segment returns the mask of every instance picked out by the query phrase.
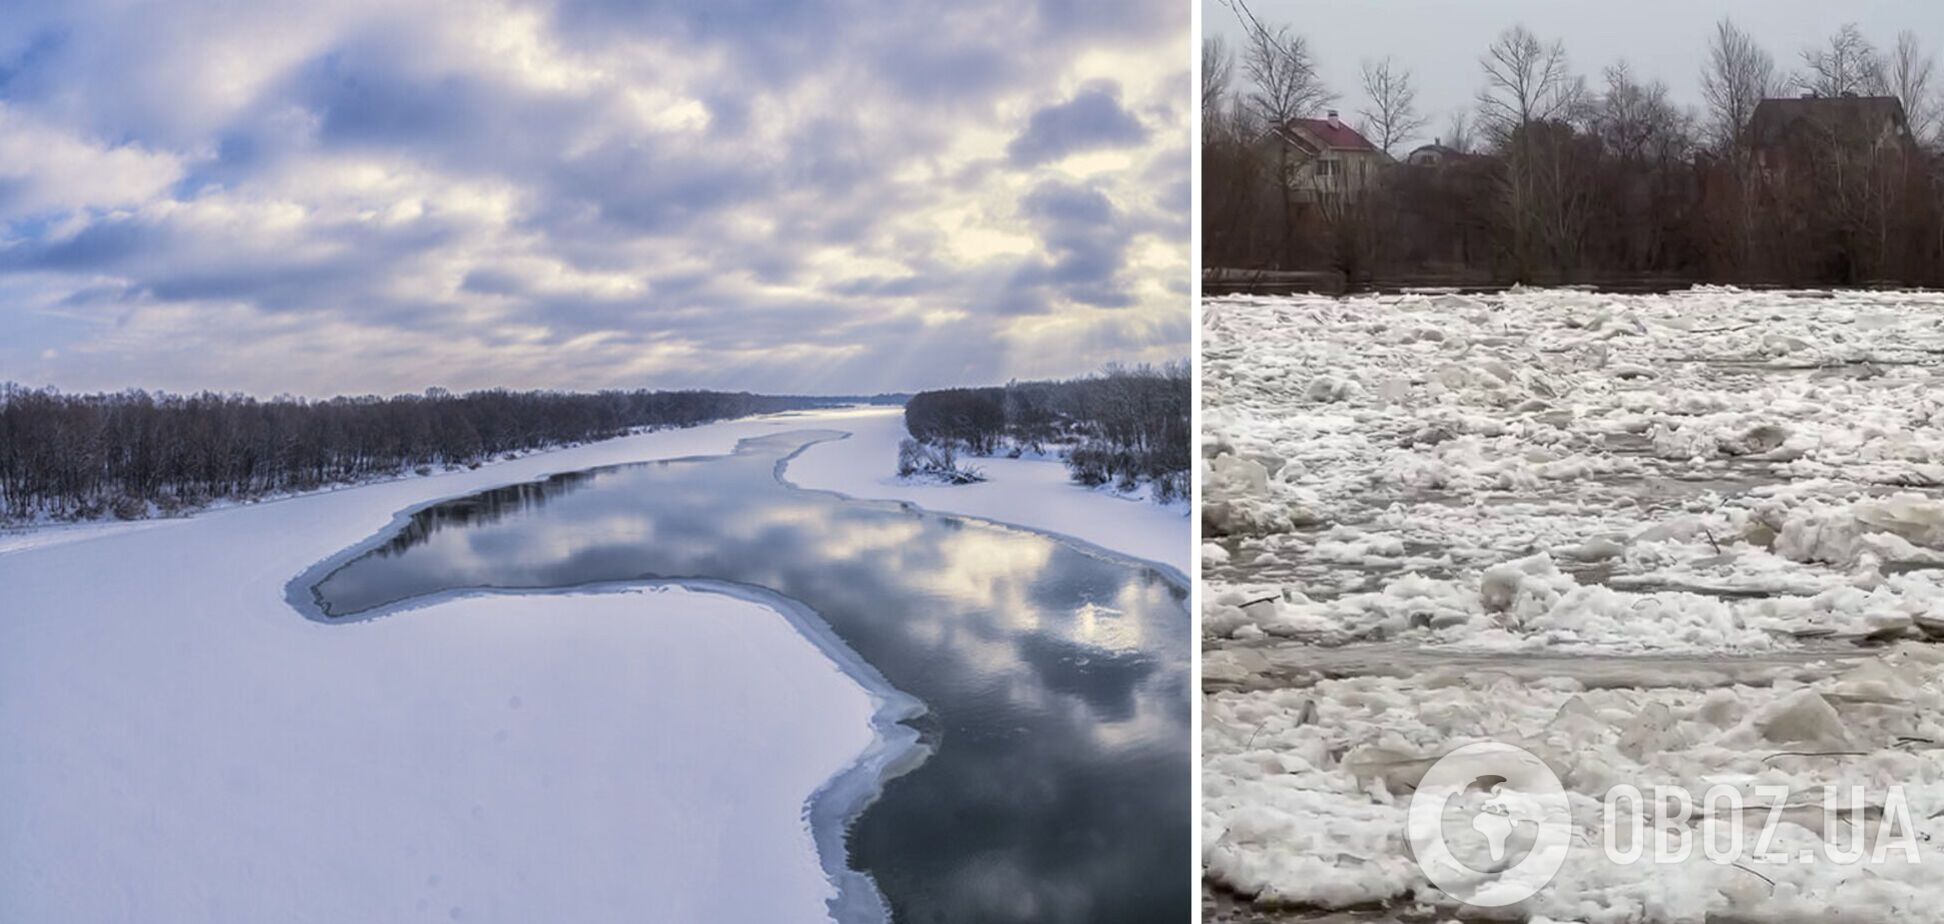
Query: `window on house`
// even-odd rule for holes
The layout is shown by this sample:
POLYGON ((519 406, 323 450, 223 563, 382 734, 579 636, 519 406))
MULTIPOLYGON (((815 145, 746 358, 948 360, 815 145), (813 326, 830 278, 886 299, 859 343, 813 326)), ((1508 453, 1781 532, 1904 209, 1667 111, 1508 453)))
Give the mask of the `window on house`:
POLYGON ((1337 176, 1339 172, 1339 166, 1337 162, 1329 160, 1323 160, 1318 162, 1316 172, 1319 177, 1324 178, 1331 178, 1337 176))

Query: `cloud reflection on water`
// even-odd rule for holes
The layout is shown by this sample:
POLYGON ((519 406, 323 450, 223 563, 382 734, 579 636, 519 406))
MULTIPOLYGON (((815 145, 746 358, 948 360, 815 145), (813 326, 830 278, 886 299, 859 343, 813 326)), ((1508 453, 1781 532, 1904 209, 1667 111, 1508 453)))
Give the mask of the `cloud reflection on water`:
POLYGON ((1036 533, 792 488, 774 479, 776 462, 819 434, 805 432, 750 439, 732 456, 618 467, 489 492, 420 511, 393 540, 326 577, 317 590, 329 613, 358 613, 427 594, 465 587, 550 587, 643 578, 720 580, 762 586, 806 604, 895 686, 922 699, 933 711, 923 721, 938 750, 918 770, 893 780, 850 833, 851 864, 874 875, 902 921, 1179 921, 1191 911, 1192 894, 1181 871, 1189 864, 1189 627, 1185 591, 1149 569, 1087 553, 1036 533))

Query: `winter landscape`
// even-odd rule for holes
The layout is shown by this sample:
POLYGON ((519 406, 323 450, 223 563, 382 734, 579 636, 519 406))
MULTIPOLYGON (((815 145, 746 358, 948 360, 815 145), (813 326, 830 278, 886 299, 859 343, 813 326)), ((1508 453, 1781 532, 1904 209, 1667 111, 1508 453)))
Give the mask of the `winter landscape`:
MULTIPOLYGON (((1554 289, 1348 297, 1235 297, 1209 300, 1204 315, 1204 771, 1201 829, 1207 905, 1218 919, 1308 919, 1332 909, 1432 921, 1460 907, 1426 880, 1405 844, 1405 801, 1436 757, 1484 738, 1521 745, 1557 773, 1570 800, 1573 843, 1549 887, 1499 915, 1573 921, 1937 920, 1944 785, 1944 568, 1944 295, 1919 291, 1761 291, 1700 287, 1651 296, 1554 289), (1920 851, 1915 863, 1716 863, 1697 851, 1683 863, 1615 864, 1602 851, 1602 793, 1619 784, 1736 787, 1764 815, 1757 788, 1777 785, 1819 811, 1821 789, 1862 784, 1876 797, 1852 821, 1875 835, 1886 825, 1882 793, 1900 784, 1920 851)), ((1775 829, 1778 852, 1820 845, 1821 812, 1775 829)))
POLYGON ((995 462, 987 483, 961 488, 902 482, 891 472, 902 421, 896 408, 784 414, 609 440, 465 470, 223 509, 188 518, 16 532, 0 560, 9 618, 0 622, 0 735, 9 741, 0 788, 13 795, 4 905, 11 920, 598 920, 623 907, 654 920, 877 920, 939 906, 976 919, 1082 919, 1118 900, 1188 904, 1175 873, 1187 861, 1186 510, 1074 486, 1057 461, 995 462), (470 593, 402 591, 384 616, 337 623, 308 602, 346 596, 344 563, 397 535, 374 563, 432 560, 470 593), (913 850, 936 836, 913 807, 997 821, 1005 804, 1082 837, 1133 824, 1151 848, 1106 859, 1083 850, 1055 863, 1034 826, 986 826, 974 851, 913 850), (586 472, 718 471, 722 458, 768 440, 792 458, 750 456, 749 484, 582 487, 586 472), (926 768, 951 768, 963 752, 981 777, 1036 785, 998 791, 926 768), (896 500, 1014 523, 1025 532, 850 497, 896 500), (842 626, 764 584, 850 608, 842 626), (1123 794, 1108 806, 1077 797, 1078 772, 1123 794), (898 688, 973 677, 929 704, 898 688), (1009 701, 1013 721, 1067 724, 1014 730, 979 718, 1009 701), (930 611, 884 596, 900 574, 930 611), (852 857, 868 849, 905 864, 875 869, 852 857), (878 800, 905 821, 870 823, 878 800), (626 509, 665 494, 680 506, 626 509), (535 520, 582 504, 572 520, 535 520))

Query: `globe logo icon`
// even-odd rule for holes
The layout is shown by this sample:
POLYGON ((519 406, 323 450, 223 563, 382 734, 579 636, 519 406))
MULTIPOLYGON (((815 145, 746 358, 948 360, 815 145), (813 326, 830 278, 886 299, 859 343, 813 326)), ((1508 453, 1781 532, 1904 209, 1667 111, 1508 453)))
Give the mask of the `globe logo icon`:
POLYGON ((1428 770, 1413 794, 1408 809, 1407 834, 1417 865, 1431 883, 1462 903, 1483 907, 1503 907, 1529 898, 1545 886, 1563 865, 1573 829, 1568 800, 1557 776, 1545 762, 1521 747, 1488 741, 1466 745, 1443 756, 1428 770))

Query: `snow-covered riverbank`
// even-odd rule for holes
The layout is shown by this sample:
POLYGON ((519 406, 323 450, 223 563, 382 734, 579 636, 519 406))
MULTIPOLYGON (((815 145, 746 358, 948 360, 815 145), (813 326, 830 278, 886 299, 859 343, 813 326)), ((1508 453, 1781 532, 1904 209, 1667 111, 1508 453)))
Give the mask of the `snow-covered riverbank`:
POLYGON ((1613 784, 1782 785, 1808 799, 1822 786, 1901 784, 1923 833, 1944 836, 1932 814, 1944 806, 1944 730, 1934 726, 1944 673, 1924 639, 1944 622, 1944 295, 1890 292, 1796 293, 1706 289, 1645 297, 1551 290, 1494 295, 1215 299, 1205 309, 1204 579, 1204 867, 1211 882, 1266 901, 1335 908, 1365 902, 1453 905, 1420 874, 1406 850, 1402 802, 1414 783, 1398 774, 1481 738, 1525 745, 1561 775, 1584 837, 1552 884, 1517 911, 1582 921, 1795 920, 1855 913, 1862 919, 1942 919, 1939 858, 1925 845, 1920 865, 1609 865, 1600 858, 1600 795, 1613 784))
MULTIPOLYGON (((871 746, 872 697, 776 611, 745 599, 678 589, 457 597, 416 610, 411 618, 327 626, 302 618, 284 602, 285 583, 314 564, 384 529, 400 509, 550 473, 637 460, 728 453, 742 437, 810 427, 848 429, 860 411, 779 416, 634 436, 461 471, 121 527, 60 529, 58 543, 20 542, 0 553, 0 820, 0 919, 12 921, 821 920, 832 892, 804 815, 806 799, 871 746), (736 665, 761 664, 761 684, 736 665)), ((873 453, 887 472, 896 461, 894 436, 873 453)))
POLYGON ((856 498, 906 501, 930 510, 956 513, 1068 536, 1118 553, 1169 566, 1186 576, 1191 552, 1187 503, 1163 504, 1074 485, 1064 464, 1054 459, 977 458, 971 461, 987 476, 987 481, 959 486, 927 483, 897 477, 895 470, 897 443, 906 436, 901 408, 867 408, 847 413, 841 428, 853 432, 849 439, 816 445, 791 462, 784 477, 800 487, 835 491, 856 498))

